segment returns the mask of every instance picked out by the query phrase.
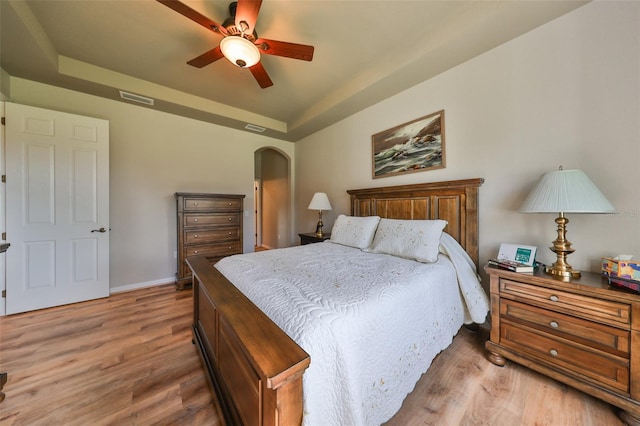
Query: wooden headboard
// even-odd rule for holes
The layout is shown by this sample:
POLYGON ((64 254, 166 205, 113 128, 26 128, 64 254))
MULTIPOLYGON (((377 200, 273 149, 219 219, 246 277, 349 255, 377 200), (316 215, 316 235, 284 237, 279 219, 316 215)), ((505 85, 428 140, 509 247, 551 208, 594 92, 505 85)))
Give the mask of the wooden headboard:
POLYGON ((352 190, 347 191, 351 199, 351 215, 356 216, 371 216, 376 215, 383 218, 400 219, 440 219, 448 221, 445 231, 455 238, 466 251, 477 266, 479 261, 478 248, 478 190, 485 180, 481 178, 417 184, 352 190))

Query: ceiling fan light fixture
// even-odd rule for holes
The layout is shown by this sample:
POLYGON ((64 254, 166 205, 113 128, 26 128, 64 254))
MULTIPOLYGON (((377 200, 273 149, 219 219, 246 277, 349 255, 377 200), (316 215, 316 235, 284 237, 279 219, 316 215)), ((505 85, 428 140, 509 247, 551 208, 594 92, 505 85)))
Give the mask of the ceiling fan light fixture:
POLYGON ((222 39, 220 43, 220 48, 225 58, 235 65, 241 68, 248 68, 253 66, 260 61, 260 53, 258 47, 253 44, 252 42, 241 36, 229 36, 222 39))

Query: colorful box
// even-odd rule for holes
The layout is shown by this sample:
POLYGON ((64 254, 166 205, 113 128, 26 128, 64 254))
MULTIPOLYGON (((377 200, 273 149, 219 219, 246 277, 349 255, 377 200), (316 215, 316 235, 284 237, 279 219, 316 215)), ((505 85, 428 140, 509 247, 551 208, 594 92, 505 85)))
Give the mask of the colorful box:
POLYGON ((602 258, 602 275, 613 278, 621 278, 627 280, 636 281, 640 282, 640 262, 636 261, 615 259, 611 258, 602 258))

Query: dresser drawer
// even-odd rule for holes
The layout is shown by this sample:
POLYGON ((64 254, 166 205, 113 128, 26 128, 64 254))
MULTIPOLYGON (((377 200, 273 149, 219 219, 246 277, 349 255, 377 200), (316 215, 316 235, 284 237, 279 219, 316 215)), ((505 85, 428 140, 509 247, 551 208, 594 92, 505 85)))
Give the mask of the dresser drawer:
POLYGON ((500 291, 501 297, 507 297, 549 309, 600 322, 611 325, 629 329, 631 308, 629 304, 615 302, 581 295, 524 283, 502 278, 500 282, 500 291))
POLYGON ((503 321, 500 334, 501 344, 506 347, 510 347, 521 352, 527 353, 553 368, 564 370, 595 384, 628 394, 629 390, 629 361, 623 358, 616 357, 558 337, 506 321, 503 321))
POLYGON ((609 352, 616 355, 628 358, 630 350, 630 332, 622 329, 601 324, 518 302, 502 298, 500 305, 500 313, 503 318, 522 322, 546 332, 609 352))
POLYGON ((230 242, 223 243, 209 244, 200 246, 196 245, 185 247, 184 254, 185 259, 190 256, 200 255, 222 257, 241 253, 241 245, 240 241, 228 241, 230 242))
POLYGON ((212 214, 184 214, 183 221, 184 219, 184 227, 220 226, 224 225, 237 226, 240 222, 240 213, 216 213, 212 214))
POLYGON ((202 229, 189 231, 185 231, 184 236, 184 241, 185 245, 198 244, 206 244, 214 242, 219 242, 227 240, 233 241, 239 239, 239 228, 231 228, 227 229, 221 228, 219 229, 202 229))
POLYGON ((242 203, 242 199, 230 198, 200 198, 192 197, 183 199, 183 211, 200 211, 207 210, 205 211, 218 210, 237 210, 241 209, 242 203))

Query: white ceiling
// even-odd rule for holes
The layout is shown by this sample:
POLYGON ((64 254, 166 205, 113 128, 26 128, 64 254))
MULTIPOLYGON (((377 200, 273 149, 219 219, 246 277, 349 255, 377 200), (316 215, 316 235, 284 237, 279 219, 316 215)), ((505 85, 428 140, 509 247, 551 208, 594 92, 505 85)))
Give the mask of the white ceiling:
MULTIPOLYGON (((154 98, 156 109, 240 129, 249 123, 267 128, 265 135, 285 140, 296 141, 379 101, 428 79, 582 5, 586 1, 544 0, 436 0, 386 1, 354 0, 264 0, 256 26, 258 35, 266 38, 315 46, 314 60, 309 62, 267 55, 262 55, 262 63, 274 83, 271 88, 261 89, 249 71, 240 69, 223 59, 200 69, 187 65, 187 61, 216 46, 220 40, 219 36, 154 0, 0 0, 1 36, 0 65, 8 74, 113 99, 119 99, 119 89, 154 98)), ((220 24, 228 15, 228 1, 184 0, 187 5, 220 24)))

